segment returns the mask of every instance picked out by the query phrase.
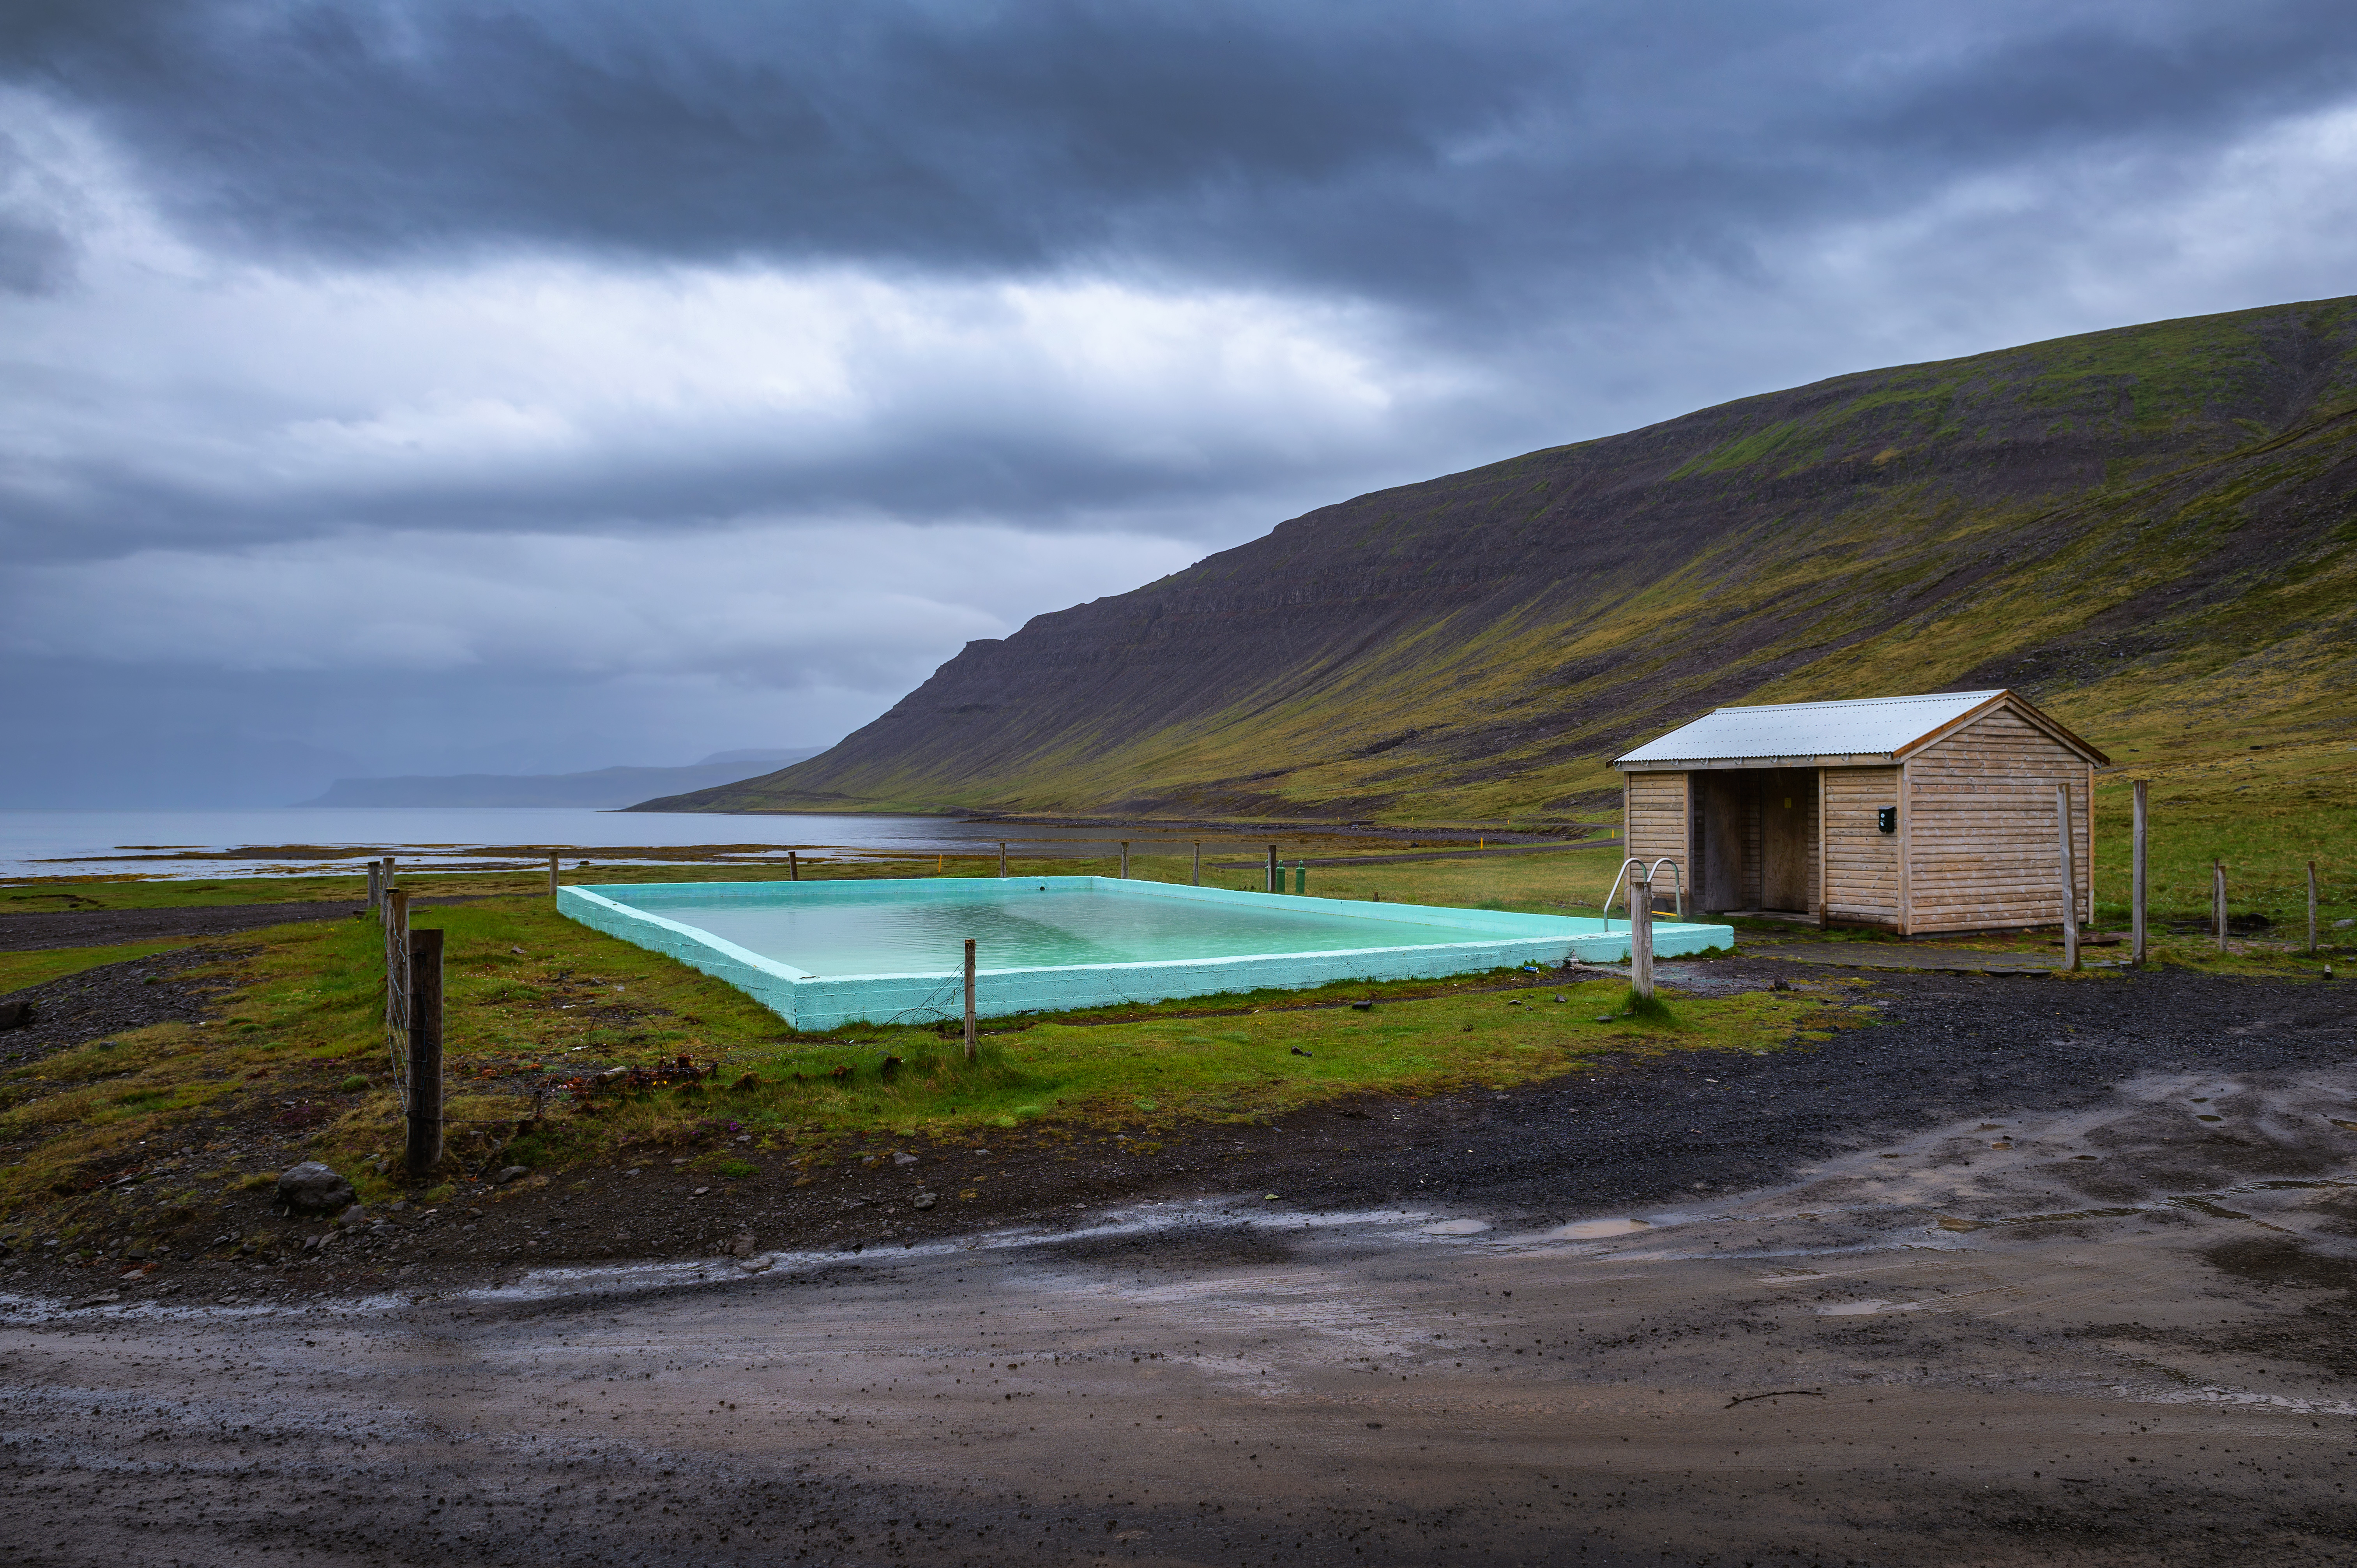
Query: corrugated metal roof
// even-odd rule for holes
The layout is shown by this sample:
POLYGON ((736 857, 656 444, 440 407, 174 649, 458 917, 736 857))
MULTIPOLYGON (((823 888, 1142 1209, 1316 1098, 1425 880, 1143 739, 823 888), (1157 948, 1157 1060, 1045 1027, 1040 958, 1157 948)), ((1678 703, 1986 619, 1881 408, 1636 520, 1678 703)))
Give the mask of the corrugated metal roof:
POLYGON ((1615 759, 1616 763, 1650 763, 1890 754, 2004 693, 2000 690, 1812 703, 1722 707, 1615 759))

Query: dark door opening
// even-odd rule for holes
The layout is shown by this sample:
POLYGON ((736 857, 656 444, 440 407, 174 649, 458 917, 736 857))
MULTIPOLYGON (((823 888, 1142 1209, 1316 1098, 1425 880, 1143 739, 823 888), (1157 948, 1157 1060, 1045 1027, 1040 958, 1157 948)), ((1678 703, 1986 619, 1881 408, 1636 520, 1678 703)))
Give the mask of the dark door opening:
POLYGON ((1689 776, 1695 805, 1694 908, 1705 911, 1727 911, 1747 908, 1753 896, 1747 891, 1746 854, 1752 804, 1749 773, 1698 772, 1689 776))
POLYGON ((1749 911, 1813 915, 1813 864, 1817 832, 1818 778, 1816 769, 1729 769, 1690 773, 1695 908, 1710 912, 1749 911))
POLYGON ((1816 835, 1816 775, 1813 769, 1765 770, 1760 777, 1762 859, 1761 908, 1770 910, 1809 913, 1811 905, 1811 864, 1816 835))

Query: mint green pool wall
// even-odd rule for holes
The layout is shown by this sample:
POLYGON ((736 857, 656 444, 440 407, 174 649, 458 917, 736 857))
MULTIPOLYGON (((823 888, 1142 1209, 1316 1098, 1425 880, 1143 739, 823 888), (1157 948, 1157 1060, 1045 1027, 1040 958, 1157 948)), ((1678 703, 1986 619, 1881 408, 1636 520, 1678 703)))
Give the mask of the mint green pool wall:
MULTIPOLYGON (((943 952, 943 968, 919 972, 816 975, 661 914, 663 908, 717 902, 881 903, 996 898, 1021 886, 1269 910, 1284 908, 1369 920, 1371 946, 1335 950, 1006 969, 977 970, 977 1013, 985 1017, 1055 1012, 1265 989, 1305 989, 1339 981, 1435 978, 1531 963, 1617 962, 1629 957, 1626 921, 1276 895, 1094 876, 966 878, 611 885, 559 888, 557 911, 595 929, 669 956, 738 988, 802 1031, 823 1031, 853 1022, 924 1024, 962 1015, 961 952, 943 952), (1432 929, 1434 941, 1403 944, 1396 938, 1405 921, 1432 929)), ((1735 945, 1729 926, 1655 921, 1655 951, 1664 958, 1735 945)))

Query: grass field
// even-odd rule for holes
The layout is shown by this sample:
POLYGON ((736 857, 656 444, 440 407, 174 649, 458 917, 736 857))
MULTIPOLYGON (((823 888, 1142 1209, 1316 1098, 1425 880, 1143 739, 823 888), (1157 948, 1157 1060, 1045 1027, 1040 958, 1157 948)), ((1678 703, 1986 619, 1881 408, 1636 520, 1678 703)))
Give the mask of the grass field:
MULTIPOLYGON (((1259 1119, 1340 1095, 1437 1093, 1560 1075, 1603 1053, 1780 1048, 1856 1020, 1839 1003, 1855 980, 1821 971, 1807 992, 1674 998, 1668 1016, 1631 1016, 1620 981, 1529 988, 1517 974, 1203 999, 994 1026, 974 1064, 934 1029, 853 1026, 824 1036, 800 1036, 743 994, 667 959, 562 919, 546 898, 543 874, 419 874, 404 875, 414 895, 473 897, 474 903, 418 909, 414 922, 449 931, 447 1039, 453 1161, 472 1169, 495 1155, 542 1167, 599 1164, 739 1131, 822 1164, 847 1141, 878 1131, 942 1136, 1031 1122, 1125 1128, 1145 1141, 1187 1122, 1259 1119), (659 1069, 685 1056, 696 1068, 694 1083, 576 1097, 566 1085, 613 1066, 659 1069)), ((374 1195, 392 1191, 399 1156, 399 1106, 380 1026, 382 968, 374 924, 357 920, 300 923, 208 941, 237 984, 208 1026, 171 1025, 126 1033, 0 1075, 0 1218, 73 1208, 93 1180, 166 1144, 216 1159, 204 1182, 251 1184, 304 1153, 330 1161, 374 1195)), ((2276 931, 2236 940, 2224 959, 2200 931, 2159 929, 2158 958, 2258 973, 2308 961, 2293 954, 2308 855, 2325 868, 2327 944, 2351 946, 2328 922, 2352 912, 2347 819, 2298 801, 2316 759, 2288 751, 2179 761, 2153 772, 2155 921, 2192 923, 2206 912, 2209 858, 2229 860, 2240 910, 2269 913, 2276 931)), ((1618 871, 1621 852, 1602 847, 1488 858, 1312 868, 1312 895, 1544 912, 1593 911, 1618 871)), ((0 889, 20 908, 150 908, 354 897, 359 878, 44 883, 0 889)), ((2126 886, 2126 771, 2099 789, 2097 871, 2102 924, 2116 924, 2126 886)), ((0 990, 188 944, 160 941, 0 956, 0 990)), ((566 882, 754 880, 779 871, 694 865, 567 869, 566 882)), ((806 867, 813 878, 996 874, 995 855, 806 867)), ((1115 871, 1109 859, 1012 863, 1016 875, 1115 871)), ((1136 856, 1134 875, 1183 882, 1189 863, 1178 856, 1136 856)), ((1257 866, 1205 872, 1207 885, 1257 887, 1257 866)), ((2050 933, 1972 941, 1972 946, 2043 949, 2050 933)))
MULTIPOLYGON (((841 1139, 875 1129, 944 1133, 1038 1122, 1125 1127, 1145 1139, 1184 1122, 1262 1119, 1334 1096, 1373 1092, 1409 1095, 1512 1084, 1568 1071, 1598 1053, 1775 1048, 1839 1024, 1836 979, 1811 992, 1678 999, 1664 1016, 1629 1016, 1625 983, 1609 979, 1533 990, 1522 973, 1221 997, 991 1026, 976 1063, 934 1029, 854 1026, 823 1036, 799 1036, 741 993, 667 959, 562 919, 543 895, 421 910, 415 923, 447 929, 447 1021, 452 1150, 470 1168, 497 1153, 533 1165, 603 1162, 731 1126, 770 1141, 798 1140, 817 1158, 841 1139), (563 1085, 611 1067, 659 1068, 686 1056, 703 1074, 694 1085, 576 1099, 563 1085)), ((0 1202, 8 1216, 75 1199, 79 1187, 165 1144, 221 1155, 209 1180, 234 1185, 307 1151, 382 1193, 381 1162, 399 1160, 400 1115, 380 1026, 382 963, 373 923, 337 920, 285 926, 219 940, 236 985, 208 1026, 168 1025, 125 1034, 0 1074, 0 1202)), ((1385 897, 1486 895, 1498 905, 1544 907, 1598 875, 1610 854, 1583 851, 1551 869, 1521 860, 1391 867, 1385 897)), ((52 969, 125 956, 110 949, 35 956, 52 969)))

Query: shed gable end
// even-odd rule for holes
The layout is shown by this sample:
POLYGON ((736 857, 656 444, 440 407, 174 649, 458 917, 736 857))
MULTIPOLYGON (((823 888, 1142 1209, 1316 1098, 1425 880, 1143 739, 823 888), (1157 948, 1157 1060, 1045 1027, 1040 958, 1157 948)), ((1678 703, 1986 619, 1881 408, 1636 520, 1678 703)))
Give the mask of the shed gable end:
POLYGON ((2009 706, 1999 706, 1927 746, 1906 761, 1909 927, 1917 933, 2058 923, 2062 919, 2055 786, 2070 786, 2078 903, 2085 911, 2090 865, 2088 796, 2092 770, 2084 756, 2009 706))

